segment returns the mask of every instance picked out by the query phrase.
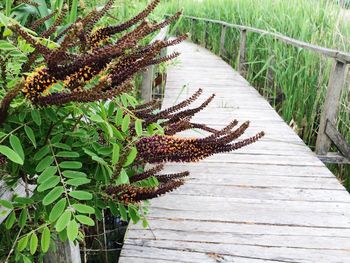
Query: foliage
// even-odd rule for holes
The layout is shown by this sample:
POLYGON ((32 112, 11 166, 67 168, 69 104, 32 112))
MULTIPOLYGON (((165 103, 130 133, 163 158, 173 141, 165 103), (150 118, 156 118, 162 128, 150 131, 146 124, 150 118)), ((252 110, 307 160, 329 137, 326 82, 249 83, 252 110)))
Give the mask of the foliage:
POLYGON ((176 52, 165 57, 158 57, 162 49, 183 41, 187 35, 168 41, 157 41, 151 44, 142 44, 143 39, 177 19, 180 13, 164 21, 150 23, 145 20, 160 1, 155 0, 136 16, 122 24, 94 29, 94 25, 106 14, 114 3, 110 0, 101 9, 93 11, 75 21, 75 3, 71 5, 69 13, 60 14, 49 27, 42 28, 52 17, 46 16, 31 24, 31 30, 5 15, 1 15, 4 31, 10 32, 1 41, 1 58, 0 149, 1 178, 13 189, 20 184, 24 185, 26 190, 25 196, 14 195, 11 200, 0 200, 0 206, 5 214, 10 213, 0 227, 0 258, 8 262, 41 262, 45 253, 56 246, 54 240, 78 242, 83 240, 86 229, 102 219, 105 210, 125 220, 131 219, 135 223, 141 221, 147 227, 146 211, 142 201, 157 197, 181 186, 189 172, 159 175, 161 166, 145 171, 143 169, 145 163, 176 162, 196 161, 216 153, 232 151, 253 143, 264 135, 262 132, 253 137, 237 142, 232 142, 241 136, 250 124, 246 122, 234 131, 238 122, 234 121, 222 130, 216 130, 201 124, 192 123, 191 118, 210 103, 214 95, 205 100, 198 108, 186 109, 192 102, 198 99, 202 91, 198 90, 192 97, 168 109, 159 110, 157 102, 140 104, 133 95, 133 76, 147 66, 166 62, 180 55, 176 52), (204 138, 190 139, 172 137, 175 133, 192 128, 199 128, 212 134, 204 138), (71 23, 61 32, 61 23, 67 14, 71 23))

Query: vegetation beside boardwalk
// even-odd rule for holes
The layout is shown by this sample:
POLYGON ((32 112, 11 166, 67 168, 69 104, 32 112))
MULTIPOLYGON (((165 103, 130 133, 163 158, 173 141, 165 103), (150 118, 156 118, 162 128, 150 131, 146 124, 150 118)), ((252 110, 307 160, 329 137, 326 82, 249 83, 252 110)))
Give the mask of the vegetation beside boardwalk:
MULTIPOLYGON (((248 67, 247 80, 262 93, 283 117, 287 123, 292 124, 296 131, 312 149, 315 145, 319 123, 330 72, 333 61, 313 52, 293 47, 269 37, 253 33, 247 33, 247 55, 248 67)), ((251 0, 185 0, 171 0, 164 6, 164 12, 172 13, 179 8, 184 8, 184 15, 195 16, 220 20, 235 24, 245 25, 280 33, 293 38, 317 45, 350 52, 350 29, 349 24, 343 21, 340 15, 340 7, 334 1, 318 0, 293 0, 289 1, 279 0, 263 0, 259 1, 251 0)), ((240 41, 240 31, 235 29, 227 29, 226 33, 225 48, 227 52, 224 56, 232 66, 236 67, 240 41)), ((350 141, 350 114, 349 89, 344 89, 337 126, 340 132, 350 141)), ((177 25, 179 33, 191 32, 191 39, 204 45, 204 22, 196 22, 195 26, 191 27, 191 21, 183 18, 177 25)), ((220 45, 221 25, 208 25, 208 47, 216 53, 220 53, 220 45)), ((350 172, 348 167, 332 166, 349 190, 350 182, 347 176, 350 172)))

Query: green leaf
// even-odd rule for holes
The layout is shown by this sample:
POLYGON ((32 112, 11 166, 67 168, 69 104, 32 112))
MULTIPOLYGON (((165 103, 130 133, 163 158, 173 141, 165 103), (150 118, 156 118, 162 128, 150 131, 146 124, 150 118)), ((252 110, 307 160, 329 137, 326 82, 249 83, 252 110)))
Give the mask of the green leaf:
POLYGON ((32 109, 31 111, 31 115, 34 122, 39 126, 41 126, 41 117, 39 111, 36 109, 32 109))
POLYGON ((113 144, 112 159, 112 165, 116 165, 118 163, 120 155, 120 148, 118 144, 113 144))
POLYGON ((37 180, 38 184, 41 184, 42 183, 49 178, 54 176, 57 172, 58 168, 54 166, 50 166, 46 168, 41 174, 38 178, 37 180))
POLYGON ((78 152, 65 151, 61 151, 56 154, 57 157, 70 158, 76 158, 80 156, 78 152))
POLYGON ((99 123, 103 123, 104 122, 103 118, 98 115, 93 115, 89 117, 91 118, 90 119, 95 122, 99 123))
POLYGON ((81 204, 73 204, 72 206, 74 209, 80 213, 90 214, 94 214, 95 213, 95 209, 92 207, 87 205, 81 204))
POLYGON ((17 196, 13 199, 13 201, 23 205, 26 205, 34 203, 34 200, 30 198, 17 196))
POLYGON ((5 222, 5 228, 9 230, 10 229, 11 229, 14 224, 16 220, 16 216, 14 211, 13 210, 7 218, 5 222))
POLYGON ((84 178, 88 176, 86 174, 82 172, 69 170, 66 170, 62 172, 63 176, 67 178, 84 178))
POLYGON ((58 143, 62 140, 63 136, 63 134, 62 133, 58 133, 60 134, 56 134, 51 140, 52 145, 53 144, 57 144, 58 143))
POLYGON ((72 191, 68 193, 70 196, 78 200, 91 200, 93 197, 91 193, 84 191, 72 191))
POLYGON ((133 206, 129 206, 128 209, 130 218, 131 218, 134 224, 137 224, 140 219, 140 216, 138 212, 133 206))
POLYGON ((59 218, 56 223, 55 226, 57 232, 60 232, 65 229, 69 222, 71 218, 71 211, 67 210, 59 217, 59 218))
POLYGON ((134 161, 137 155, 137 151, 136 147, 132 147, 127 157, 126 161, 123 166, 124 167, 126 167, 132 164, 134 161))
POLYGON ((109 137, 112 138, 114 137, 114 135, 112 127, 108 122, 104 122, 103 125, 108 133, 109 137))
POLYGON ((117 125, 121 125, 123 120, 123 110, 120 108, 118 108, 117 113, 115 119, 116 126, 117 125))
POLYGON ((19 217, 18 223, 21 228, 23 228, 25 226, 27 219, 28 215, 27 214, 27 209, 22 209, 22 210, 19 217))
POLYGON ((128 106, 128 102, 127 98, 125 94, 122 94, 120 97, 123 105, 126 109, 128 106))
POLYGON ((117 208, 115 203, 113 202, 115 201, 109 201, 108 205, 110 210, 112 214, 112 215, 116 216, 120 215, 118 208, 117 208))
POLYGON ((31 127, 27 126, 25 126, 24 129, 27 136, 30 140, 35 148, 37 147, 36 143, 36 139, 33 131, 31 127))
POLYGON ((108 165, 106 161, 103 161, 105 160, 97 156, 92 156, 91 158, 98 163, 99 163, 106 166, 108 165))
POLYGON ((42 202, 44 206, 45 205, 46 206, 52 203, 59 198, 64 191, 63 187, 61 186, 57 186, 48 193, 44 198, 42 202))
POLYGON ((84 178, 73 178, 75 179, 70 179, 66 181, 66 184, 74 186, 78 186, 90 183, 91 181, 90 179, 84 178))
POLYGON ((92 226, 96 225, 95 224, 95 223, 91 218, 84 215, 77 215, 76 218, 79 222, 85 225, 92 226))
POLYGON ((39 192, 43 192, 56 186, 60 181, 60 177, 58 176, 53 176, 48 178, 38 186, 37 191, 39 192))
POLYGON ((142 223, 143 228, 147 228, 149 225, 147 220, 145 218, 144 220, 143 218, 142 223))
POLYGON ((54 146, 53 147, 66 150, 69 151, 71 150, 71 147, 69 145, 61 143, 56 143, 52 145, 54 146))
POLYGON ((10 148, 6 146, 2 145, 0 145, 0 152, 1 154, 6 156, 7 158, 13 162, 18 164, 23 165, 23 159, 14 151, 10 148))
POLYGON ((23 254, 21 254, 21 255, 23 262, 24 263, 33 263, 33 261, 25 255, 23 254))
POLYGON ((122 169, 119 176, 117 178, 116 183, 119 185, 124 184, 128 184, 129 182, 129 178, 125 170, 123 169, 122 169))
POLYGON ((29 235, 25 235, 25 236, 21 238, 18 242, 17 247, 19 252, 23 251, 27 246, 29 238, 29 235))
POLYGON ((41 240, 41 249, 43 253, 46 253, 48 251, 50 244, 50 231, 48 227, 46 226, 45 226, 42 233, 41 240))
POLYGON ((120 140, 124 141, 125 139, 122 134, 116 127, 112 126, 111 126, 113 130, 114 136, 120 140))
POLYGON ((18 137, 17 136, 12 134, 9 139, 10 140, 10 144, 11 146, 14 150, 20 157, 24 162, 24 157, 25 159, 23 148, 21 143, 18 137))
POLYGON ((121 129, 124 133, 125 132, 128 130, 130 123, 130 115, 126 114, 124 118, 123 119, 121 129))
POLYGON ((40 160, 47 155, 50 151, 50 149, 48 145, 45 145, 45 146, 41 148, 38 152, 36 152, 33 158, 35 159, 33 160, 40 160))
POLYGON ((66 206, 66 200, 67 199, 63 198, 55 204, 51 211, 49 215, 49 218, 50 222, 53 222, 57 220, 62 214, 66 206))
POLYGON ((128 220, 127 211, 124 205, 120 203, 119 202, 118 207, 122 220, 125 221, 127 221, 128 220))
POLYGON ((81 162, 73 161, 64 161, 59 164, 60 168, 65 169, 78 169, 82 168, 82 164, 81 162))
POLYGON ((141 136, 143 131, 142 128, 142 121, 139 119, 138 118, 135 122, 135 130, 138 136, 141 136))
POLYGON ((47 156, 41 160, 37 165, 35 169, 36 172, 41 172, 45 170, 47 168, 53 163, 54 159, 52 156, 47 156))
POLYGON ((2 199, 0 201, 0 206, 2 206, 8 209, 13 209, 13 205, 11 204, 12 203, 6 200, 2 199))
POLYGON ((31 235, 31 236, 29 244, 30 252, 33 256, 36 251, 38 246, 38 238, 35 232, 34 231, 31 235))
POLYGON ((68 223, 67 228, 67 234, 68 238, 70 241, 74 241, 77 237, 78 235, 79 227, 78 223, 74 220, 72 220, 68 223))

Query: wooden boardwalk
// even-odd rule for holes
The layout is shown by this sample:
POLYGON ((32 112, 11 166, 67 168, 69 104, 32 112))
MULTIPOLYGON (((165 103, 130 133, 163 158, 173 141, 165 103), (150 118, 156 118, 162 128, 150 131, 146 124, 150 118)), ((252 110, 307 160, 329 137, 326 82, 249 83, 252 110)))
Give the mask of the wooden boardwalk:
MULTIPOLYGON (((152 201, 148 218, 155 237, 149 229, 144 229, 139 225, 130 225, 121 254, 120 263, 135 263, 186 262, 201 263, 216 262, 350 262, 350 196, 333 175, 315 155, 279 116, 262 96, 243 78, 221 59, 203 48, 189 42, 186 42, 174 48, 182 53, 178 62, 169 69, 164 104, 165 108, 190 95, 199 88, 204 88, 203 100, 212 93, 216 93, 216 97, 209 107, 197 115, 194 121, 208 124, 214 127, 221 128, 234 119, 251 121, 251 126, 246 133, 246 137, 262 130, 266 132, 265 138, 253 145, 232 153, 217 155, 195 164, 170 164, 166 166, 166 171, 173 172, 189 170, 191 175, 187 183, 178 190, 152 201)), ((183 136, 203 136, 196 131, 186 132, 183 136)))

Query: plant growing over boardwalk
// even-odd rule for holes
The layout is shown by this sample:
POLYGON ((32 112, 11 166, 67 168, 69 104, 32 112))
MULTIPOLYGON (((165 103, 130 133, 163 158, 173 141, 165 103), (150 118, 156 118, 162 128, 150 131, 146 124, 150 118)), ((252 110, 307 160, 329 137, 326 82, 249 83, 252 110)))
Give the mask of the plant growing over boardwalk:
MULTIPOLYGON (((230 143, 242 134, 247 127, 247 123, 233 131, 237 121, 233 121, 224 130, 216 130, 201 124, 192 123, 191 118, 213 100, 214 94, 197 108, 184 109, 200 96, 201 90, 188 99, 168 109, 156 111, 156 103, 139 104, 131 94, 133 90, 133 76, 147 66, 168 61, 180 54, 174 53, 164 57, 159 57, 161 49, 177 44, 186 39, 186 34, 170 41, 159 41, 146 45, 140 44, 142 39, 173 22, 180 16, 180 12, 160 23, 147 21, 146 18, 160 1, 154 0, 146 9, 130 20, 120 25, 94 29, 94 26, 113 4, 111 0, 99 11, 95 11, 69 25, 62 31, 56 32, 64 14, 60 15, 52 28, 36 34, 6 17, 6 26, 13 34, 7 38, 7 49, 1 52, 4 58, 1 64, 3 85, 1 90, 0 117, 0 156, 1 176, 11 188, 23 183, 26 190, 25 196, 15 196, 10 200, 0 200, 1 207, 8 209, 9 216, 0 226, 1 237, 0 244, 3 249, 0 255, 6 261, 34 262, 40 260, 53 244, 52 240, 57 239, 77 242, 84 240, 84 228, 95 225, 95 220, 102 220, 105 209, 127 221, 130 217, 135 224, 141 220, 147 225, 142 201, 153 198, 171 191, 182 185, 188 172, 176 174, 160 174, 162 165, 147 171, 143 171, 144 164, 171 161, 196 161, 216 153, 235 150, 259 139, 263 134, 238 142, 230 143), (212 134, 204 138, 190 139, 173 137, 176 132, 197 127, 212 134), (35 190, 29 185, 36 185, 35 190)), ((35 30, 51 16, 47 16, 32 25, 35 30)))

